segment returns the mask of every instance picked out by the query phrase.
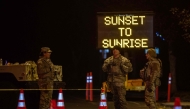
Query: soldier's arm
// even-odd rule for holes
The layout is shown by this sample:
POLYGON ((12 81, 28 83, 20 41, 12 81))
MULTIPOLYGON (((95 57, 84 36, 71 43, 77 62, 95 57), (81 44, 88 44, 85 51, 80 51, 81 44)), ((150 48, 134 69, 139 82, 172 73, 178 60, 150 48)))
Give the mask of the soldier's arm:
POLYGON ((52 71, 53 70, 55 66, 54 65, 52 61, 50 60, 49 59, 50 63, 49 61, 50 65, 52 71))
POLYGON ((106 72, 108 71, 109 59, 109 58, 105 60, 103 64, 102 69, 105 73, 106 72))
POLYGON ((151 68, 151 72, 150 76, 151 74, 150 78, 151 76, 150 80, 151 84, 152 82, 153 84, 158 76, 159 70, 159 64, 157 63, 152 63, 151 68))
POLYGON ((124 72, 128 73, 133 71, 132 65, 130 61, 131 60, 125 59, 124 58, 124 63, 121 64, 122 68, 124 71, 124 72))
POLYGON ((140 71, 140 77, 144 79, 144 76, 146 72, 146 70, 148 66, 148 62, 147 62, 144 67, 144 69, 143 67, 140 71))
POLYGON ((45 74, 50 72, 52 70, 50 68, 45 66, 41 60, 40 59, 37 63, 37 68, 39 72, 37 73, 40 74, 45 74))
POLYGON ((145 68, 144 68, 140 70, 140 76, 143 80, 144 78, 145 68))

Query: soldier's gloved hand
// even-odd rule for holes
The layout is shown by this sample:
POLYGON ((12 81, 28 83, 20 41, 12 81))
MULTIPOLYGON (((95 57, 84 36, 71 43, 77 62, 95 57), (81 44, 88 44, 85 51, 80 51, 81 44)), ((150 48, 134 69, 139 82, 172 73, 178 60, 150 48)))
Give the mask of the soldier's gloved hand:
POLYGON ((152 91, 153 84, 151 82, 147 81, 146 83, 146 87, 149 92, 153 92, 152 91))
POLYGON ((108 70, 109 68, 110 70, 112 63, 109 63, 107 66, 108 70))
POLYGON ((52 64, 51 66, 51 71, 54 71, 55 69, 55 68, 52 64))
POLYGON ((140 77, 143 78, 144 78, 144 69, 140 70, 140 77))
POLYGON ((121 62, 120 64, 120 68, 123 69, 129 68, 121 62))

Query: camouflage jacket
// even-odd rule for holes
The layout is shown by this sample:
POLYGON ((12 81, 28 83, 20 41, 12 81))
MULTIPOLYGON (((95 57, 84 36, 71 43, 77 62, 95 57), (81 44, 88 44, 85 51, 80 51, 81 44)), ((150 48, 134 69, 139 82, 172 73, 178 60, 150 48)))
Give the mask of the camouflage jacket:
POLYGON ((156 79, 160 77, 161 73, 161 64, 158 59, 154 58, 151 58, 146 64, 144 68, 141 70, 140 75, 142 79, 143 77, 144 81, 149 81, 151 83, 155 83, 156 79))
POLYGON ((39 78, 39 79, 43 79, 48 78, 53 79, 53 66, 54 66, 50 59, 42 58, 40 58, 37 62, 37 71, 39 78))
POLYGON ((118 58, 114 58, 113 56, 110 57, 105 60, 103 65, 102 68, 103 71, 108 73, 108 82, 124 82, 126 79, 126 74, 127 74, 133 70, 131 62, 126 58, 124 56, 120 55, 118 58))

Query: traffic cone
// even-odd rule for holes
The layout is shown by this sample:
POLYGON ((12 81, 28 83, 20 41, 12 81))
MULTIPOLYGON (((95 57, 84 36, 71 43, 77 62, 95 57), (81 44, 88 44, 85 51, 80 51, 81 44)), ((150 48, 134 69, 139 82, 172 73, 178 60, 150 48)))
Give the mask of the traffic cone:
POLYGON ((25 101, 24 96, 24 92, 22 88, 20 91, 20 93, 18 103, 17 109, 26 109, 25 101))
POLYGON ((57 105, 57 109, 65 109, 64 101, 63 96, 62 89, 60 88, 58 96, 57 105))
POLYGON ((101 89, 100 100, 99 109, 107 109, 107 103, 104 89, 101 89))
POLYGON ((180 98, 178 97, 176 97, 175 100, 174 105, 174 109, 182 109, 180 102, 180 98))
POLYGON ((54 100, 51 100, 51 102, 50 109, 57 109, 56 104, 56 100, 52 99, 54 100))

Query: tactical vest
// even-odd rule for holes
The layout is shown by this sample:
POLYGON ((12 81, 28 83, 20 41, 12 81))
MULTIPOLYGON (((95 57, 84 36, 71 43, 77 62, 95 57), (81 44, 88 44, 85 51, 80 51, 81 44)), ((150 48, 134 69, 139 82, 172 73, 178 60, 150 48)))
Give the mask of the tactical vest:
POLYGON ((108 82, 124 82, 126 79, 124 72, 122 70, 120 65, 122 61, 122 56, 119 57, 114 59, 113 57, 114 56, 110 57, 110 63, 112 63, 109 69, 108 76, 108 82))
POLYGON ((144 81, 150 80, 149 79, 152 72, 151 69, 152 64, 155 63, 159 64, 159 67, 158 74, 156 74, 159 79, 162 75, 162 64, 160 59, 155 59, 153 60, 152 60, 146 63, 145 67, 144 68, 144 72, 143 77, 142 77, 144 81))

